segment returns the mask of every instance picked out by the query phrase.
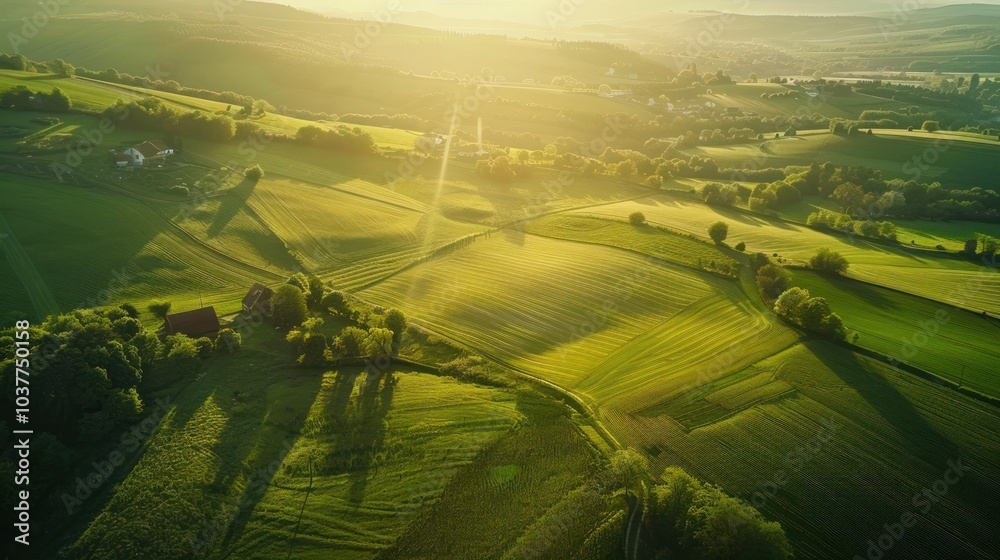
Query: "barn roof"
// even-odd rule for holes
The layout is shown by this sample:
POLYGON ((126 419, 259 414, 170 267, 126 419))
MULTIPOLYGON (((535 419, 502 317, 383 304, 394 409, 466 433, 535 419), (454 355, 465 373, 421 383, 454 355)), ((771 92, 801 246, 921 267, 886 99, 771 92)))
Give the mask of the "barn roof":
POLYGON ((271 289, 259 283, 255 283, 244 298, 242 302, 245 309, 252 309, 259 304, 264 303, 270 300, 274 293, 271 289))
POLYGON ((150 158, 158 156, 162 152, 168 149, 162 142, 156 141, 145 141, 132 147, 146 158, 150 158))
POLYGON ((181 313, 166 315, 165 328, 168 334, 184 334, 190 336, 196 336, 216 331, 221 328, 219 319, 213 306, 181 313))

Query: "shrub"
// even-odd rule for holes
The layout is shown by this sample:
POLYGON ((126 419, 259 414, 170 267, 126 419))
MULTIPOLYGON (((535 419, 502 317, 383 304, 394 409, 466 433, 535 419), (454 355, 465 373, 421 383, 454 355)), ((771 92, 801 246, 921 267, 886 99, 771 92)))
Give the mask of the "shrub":
POLYGON ((272 307, 272 316, 275 326, 285 328, 291 328, 301 323, 306 319, 307 311, 305 297, 302 291, 297 286, 289 284, 283 284, 276 289, 271 301, 272 307))
POLYGON ((710 237, 715 243, 720 244, 728 237, 729 226, 724 222, 720 221, 710 225, 707 231, 710 237))
POLYGON ((828 248, 822 248, 817 251, 815 256, 810 259, 810 266, 815 269, 824 272, 829 272, 839 274, 846 272, 849 266, 847 259, 838 253, 832 251, 828 248))
POLYGON ((629 215, 629 222, 633 225, 637 226, 642 225, 646 222, 646 218, 642 212, 637 211, 629 215))
POLYGON ((936 132, 940 130, 940 125, 939 121, 926 120, 923 124, 921 128, 927 132, 936 132))
POLYGON ((744 252, 746 249, 746 245, 744 242, 740 242, 735 245, 735 250, 740 252, 744 252))
POLYGON ((150 312, 160 319, 164 319, 169 314, 172 304, 164 301, 157 300, 150 303, 147 308, 150 312))
POLYGON ((760 267, 756 275, 756 280, 758 287, 763 295, 769 299, 775 299, 788 289, 790 284, 790 277, 783 267, 770 263, 760 267))
POLYGON ((248 180, 255 183, 261 180, 264 176, 264 171, 258 163, 245 169, 244 173, 244 177, 248 180))
POLYGON ((215 350, 220 351, 225 350, 231 353, 240 349, 242 345, 242 339, 241 334, 232 329, 226 328, 219 331, 215 341, 215 350))

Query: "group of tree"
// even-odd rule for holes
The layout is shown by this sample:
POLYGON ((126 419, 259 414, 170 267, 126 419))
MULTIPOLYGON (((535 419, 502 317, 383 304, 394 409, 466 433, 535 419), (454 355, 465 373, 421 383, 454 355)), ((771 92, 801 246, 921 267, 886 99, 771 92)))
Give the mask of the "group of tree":
POLYGON ((513 163, 508 155, 498 155, 490 159, 483 159, 478 161, 475 168, 478 175, 484 178, 499 182, 510 182, 520 178, 525 178, 530 174, 525 164, 517 163, 513 163))
POLYGON ((298 142, 305 144, 344 152, 362 154, 371 154, 377 152, 375 141, 371 134, 358 127, 350 127, 342 125, 331 128, 323 128, 313 125, 308 125, 299 129, 295 137, 298 142))
POLYGON ((226 142, 249 134, 255 123, 237 123, 231 116, 200 111, 185 111, 172 108, 156 97, 148 97, 132 101, 120 100, 105 110, 101 115, 117 125, 126 128, 155 131, 218 142, 226 142))
POLYGON ((727 494, 719 487, 699 481, 681 469, 672 466, 662 474, 660 483, 653 487, 649 494, 644 521, 658 547, 657 557, 685 560, 732 560, 750 558, 760 560, 786 560, 792 556, 792 546, 779 523, 768 521, 752 506, 727 494))
POLYGON ((347 358, 369 358, 384 354, 391 355, 398 353, 407 324, 406 316, 399 310, 374 308, 363 311, 351 308, 346 295, 340 291, 328 289, 318 277, 298 273, 289 278, 287 282, 277 287, 271 301, 273 322, 276 327, 289 329, 286 339, 294 346, 299 355, 299 362, 307 366, 315 367, 334 359, 347 358), (319 330, 323 325, 322 313, 343 317, 351 324, 343 329, 338 336, 328 337, 319 330))
POLYGON ((763 297, 769 301, 774 300, 791 287, 791 278, 787 271, 782 267, 774 262, 763 253, 756 253, 751 255, 749 260, 750 266, 755 275, 756 283, 763 297))
POLYGON ((847 335, 847 331, 840 316, 832 312, 825 298, 811 296, 808 290, 794 286, 782 293, 775 302, 774 309, 776 314, 803 328, 837 340, 844 340, 847 335))
POLYGON ((820 210, 809 215, 807 219, 807 224, 812 227, 860 235, 864 237, 889 240, 893 241, 897 240, 897 228, 892 222, 886 221, 864 220, 855 220, 848 215, 825 210, 820 210))
POLYGON ((23 85, 18 85, 0 92, 0 109, 10 109, 24 111, 53 112, 66 112, 72 110, 72 101, 60 88, 56 87, 51 92, 33 91, 23 85))

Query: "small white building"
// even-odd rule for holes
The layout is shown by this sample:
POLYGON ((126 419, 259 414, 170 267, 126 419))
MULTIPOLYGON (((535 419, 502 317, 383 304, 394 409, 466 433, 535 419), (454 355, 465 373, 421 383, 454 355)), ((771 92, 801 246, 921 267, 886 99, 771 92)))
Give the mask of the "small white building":
POLYGON ((138 166, 145 165, 147 160, 154 158, 162 158, 166 156, 174 154, 174 150, 168 147, 161 141, 154 140, 152 141, 146 141, 126 149, 122 153, 129 158, 129 165, 138 166))

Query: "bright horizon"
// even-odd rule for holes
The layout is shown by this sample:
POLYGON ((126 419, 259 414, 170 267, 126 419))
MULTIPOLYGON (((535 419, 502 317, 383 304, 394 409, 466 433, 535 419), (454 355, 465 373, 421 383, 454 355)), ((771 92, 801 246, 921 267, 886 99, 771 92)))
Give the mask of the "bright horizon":
POLYGON ((475 2, 458 0, 346 0, 335 2, 328 0, 278 0, 283 4, 327 14, 366 14, 389 10, 396 12, 427 12, 442 17, 462 19, 491 19, 532 24, 545 22, 546 15, 551 12, 568 11, 582 18, 613 18, 621 14, 654 13, 686 13, 692 11, 716 11, 756 15, 849 15, 881 13, 957 5, 1000 5, 1000 0, 977 2, 963 2, 906 0, 902 2, 894 0, 845 0, 834 5, 816 2, 804 3, 791 0, 681 0, 665 6, 655 0, 626 0, 622 2, 612 2, 608 0, 555 0, 549 1, 523 0, 480 0, 475 2))

